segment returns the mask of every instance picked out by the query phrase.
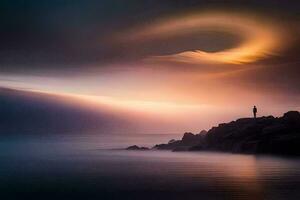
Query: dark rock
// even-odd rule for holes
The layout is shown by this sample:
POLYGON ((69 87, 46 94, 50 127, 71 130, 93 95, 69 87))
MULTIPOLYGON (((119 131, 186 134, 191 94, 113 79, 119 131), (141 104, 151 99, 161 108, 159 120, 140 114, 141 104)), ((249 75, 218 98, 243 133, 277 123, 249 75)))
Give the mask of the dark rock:
POLYGON ((136 145, 132 145, 134 146, 130 146, 125 149, 128 150, 149 150, 149 148, 145 147, 140 147, 136 145))
POLYGON ((188 132, 184 133, 184 134, 182 138, 182 141, 187 141, 185 142, 192 141, 193 140, 195 135, 193 133, 188 132))
POLYGON ((199 132, 199 135, 206 135, 207 133, 207 131, 205 130, 203 130, 199 132))
POLYGON ((292 128, 299 130, 300 128, 300 113, 297 111, 290 111, 286 113, 285 113, 283 117, 282 118, 283 123, 291 127, 292 128))
POLYGON ((184 133, 184 136, 183 136, 181 141, 182 145, 194 145, 198 143, 199 143, 200 138, 202 138, 202 135, 196 134, 196 135, 192 133, 188 132, 184 133))
MULTIPOLYGON (((260 154, 260 153, 267 154, 300 155, 300 113, 297 111, 291 111, 284 114, 283 117, 276 118, 272 116, 262 117, 254 119, 255 118, 243 118, 227 123, 220 124, 216 127, 211 128, 209 131, 202 131, 198 134, 194 134, 189 132, 185 132, 181 140, 171 140, 166 144, 159 144, 154 146, 153 149, 179 151, 199 151, 208 150, 230 152, 237 153, 260 154)), ((133 146, 126 148, 130 150, 144 150, 143 147, 133 146)))
POLYGON ((174 141, 170 143, 166 144, 159 144, 155 145, 152 149, 163 150, 172 150, 180 146, 181 146, 181 140, 176 140, 178 141, 174 141))
POLYGON ((154 146, 153 149, 164 150, 180 151, 189 150, 190 147, 197 145, 201 143, 201 140, 206 136, 202 133, 203 134, 194 134, 189 132, 185 132, 181 140, 172 140, 167 144, 159 144, 154 146))
POLYGON ((291 111, 284 114, 283 117, 277 118, 272 116, 262 117, 256 119, 252 118, 243 118, 227 123, 220 124, 216 127, 211 128, 208 132, 202 131, 196 135, 188 132, 184 134, 181 140, 169 142, 168 144, 160 144, 153 147, 156 149, 161 149, 177 151, 201 151, 206 150, 221 151, 239 153, 246 153, 257 154, 261 153, 268 154, 277 154, 300 155, 300 113, 297 111, 291 111))
POLYGON ((189 149, 192 150, 212 150, 242 153, 256 153, 279 154, 300 155, 300 113, 296 111, 291 111, 283 115, 285 116, 278 118, 274 118, 273 116, 263 117, 255 119, 251 118, 244 118, 228 123, 224 123, 209 130, 201 145, 197 145, 189 149))
POLYGON ((170 144, 176 142, 178 140, 172 139, 167 143, 170 144))

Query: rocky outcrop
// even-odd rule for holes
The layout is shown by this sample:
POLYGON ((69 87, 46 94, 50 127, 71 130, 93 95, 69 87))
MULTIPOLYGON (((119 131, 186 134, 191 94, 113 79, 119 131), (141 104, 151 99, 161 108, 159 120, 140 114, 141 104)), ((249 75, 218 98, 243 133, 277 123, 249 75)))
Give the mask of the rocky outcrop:
POLYGON ((291 111, 286 113, 282 117, 276 118, 271 116, 256 118, 242 118, 232 122, 219 124, 217 127, 213 127, 208 131, 202 131, 198 134, 194 134, 188 132, 184 134, 181 140, 171 140, 166 144, 161 144, 155 145, 152 149, 162 150, 183 151, 217 151, 238 153, 261 154, 271 154, 300 155, 300 113, 297 111, 291 111))
POLYGON ((276 154, 283 154, 300 155, 300 113, 296 111, 291 111, 283 115, 285 116, 278 118, 274 118, 273 116, 257 118, 258 119, 248 118, 239 119, 230 123, 222 124, 209 130, 205 138, 205 140, 202 144, 191 147, 190 150, 208 150, 225 151, 241 153, 253 153, 276 154))
POLYGON ((143 150, 141 151, 148 150, 150 149, 146 147, 140 147, 136 145, 132 145, 134 146, 130 146, 125 149, 128 150, 138 150, 140 151, 143 150))
POLYGON ((183 151, 189 150, 192 147, 198 145, 200 145, 202 140, 204 139, 206 131, 202 131, 198 134, 194 134, 189 132, 184 133, 184 134, 181 140, 170 140, 169 143, 165 144, 159 144, 154 146, 153 149, 164 150, 183 151))

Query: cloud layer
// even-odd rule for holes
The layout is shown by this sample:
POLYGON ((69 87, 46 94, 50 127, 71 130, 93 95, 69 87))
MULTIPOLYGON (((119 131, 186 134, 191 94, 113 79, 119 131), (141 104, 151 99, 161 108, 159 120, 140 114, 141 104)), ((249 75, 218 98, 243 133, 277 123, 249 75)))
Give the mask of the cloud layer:
POLYGON ((196 64, 203 63, 218 63, 241 64, 254 62, 260 59, 268 57, 279 53, 279 50, 283 48, 283 46, 288 44, 287 36, 285 34, 281 26, 270 22, 266 23, 264 19, 255 18, 242 14, 236 14, 221 12, 203 12, 199 14, 185 16, 181 16, 166 20, 162 20, 153 24, 149 24, 145 27, 133 31, 124 35, 125 40, 129 40, 133 42, 144 40, 149 40, 172 37, 176 36, 187 37, 191 34, 203 31, 215 31, 233 34, 242 39, 242 40, 238 45, 231 48, 215 52, 208 52, 204 50, 198 49, 191 51, 186 51, 171 55, 159 56, 153 57, 153 59, 160 60, 166 60, 196 64))
POLYGON ((237 0, 223 1, 211 1, 191 0, 181 1, 167 0, 163 1, 157 0, 146 1, 136 0, 126 2, 114 0, 92 1, 82 1, 49 0, 41 1, 29 0, 20 4, 12 0, 8 4, 0 3, 3 8, 0 37, 0 87, 12 88, 46 94, 81 97, 82 101, 90 105, 93 101, 94 109, 98 108, 95 103, 108 105, 120 111, 125 108, 131 112, 143 112, 144 118, 148 115, 158 116, 175 121, 178 127, 208 127, 219 122, 250 115, 251 107, 256 103, 261 114, 267 115, 271 114, 278 115, 290 109, 299 109, 300 89, 299 28, 299 14, 300 6, 298 2, 288 1, 254 0, 241 3, 237 0))

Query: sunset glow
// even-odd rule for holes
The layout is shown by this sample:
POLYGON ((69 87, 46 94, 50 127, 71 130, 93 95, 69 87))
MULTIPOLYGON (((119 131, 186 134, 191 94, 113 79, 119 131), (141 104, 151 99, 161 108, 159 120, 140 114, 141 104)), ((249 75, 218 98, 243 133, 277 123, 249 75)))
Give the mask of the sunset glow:
MULTIPOLYGON (((43 96, 60 96, 66 104, 76 103, 84 108, 88 107, 93 111, 122 112, 127 120, 140 120, 135 125, 148 124, 149 118, 165 121, 165 125, 147 125, 147 130, 154 129, 158 132, 168 132, 195 131, 208 128, 221 122, 251 115, 250 108, 255 104, 261 108, 259 114, 279 116, 287 110, 299 110, 299 74, 297 46, 297 21, 272 14, 259 12, 250 9, 246 11, 234 9, 211 8, 203 9, 199 8, 188 11, 167 12, 144 19, 131 20, 119 16, 112 24, 101 22, 102 16, 85 28, 61 30, 55 44, 44 44, 44 51, 35 46, 35 38, 23 48, 33 45, 31 49, 9 56, 10 50, 3 59, 8 61, 0 66, 0 87, 23 92, 35 92, 43 96)), ((57 36, 50 31, 48 40, 40 36, 43 43, 57 36)), ((41 28, 52 26, 53 20, 44 19, 46 25, 41 28)))
MULTIPOLYGON (((129 34, 128 38, 132 40, 144 40, 156 38, 172 37, 172 36, 177 35, 184 36, 195 32, 204 31, 218 31, 232 34, 241 37, 242 41, 238 46, 220 51, 216 52, 207 52, 200 49, 196 49, 192 51, 186 51, 171 55, 161 55, 152 57, 151 59, 164 60, 191 63, 203 63, 203 62, 239 64, 255 62, 260 59, 268 57, 277 53, 283 46, 284 35, 280 26, 272 24, 272 22, 264 22, 264 19, 258 19, 251 16, 217 12, 215 13, 208 13, 191 15, 172 18, 167 20, 163 20, 156 23, 134 31, 129 34)), ((288 43, 286 39, 284 43, 288 43)))

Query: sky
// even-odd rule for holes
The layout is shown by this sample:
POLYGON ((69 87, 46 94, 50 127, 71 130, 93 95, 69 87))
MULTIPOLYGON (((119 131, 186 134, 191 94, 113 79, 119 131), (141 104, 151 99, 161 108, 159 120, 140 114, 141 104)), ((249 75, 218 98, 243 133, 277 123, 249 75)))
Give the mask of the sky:
POLYGON ((128 1, 114 0, 46 0, 42 1, 28 0, 0 1, 0 87, 14 90, 20 92, 37 93, 41 95, 59 95, 71 103, 80 101, 82 105, 101 111, 109 107, 121 112, 132 113, 139 113, 137 118, 147 121, 150 117, 165 124, 155 123, 143 128, 146 123, 136 122, 140 132, 165 132, 196 131, 209 128, 219 123, 250 116, 253 105, 258 106, 258 115, 272 115, 279 116, 289 110, 300 110, 300 60, 299 56, 300 50, 300 3, 296 1, 274 0, 225 1, 209 0, 132 0, 128 1))

